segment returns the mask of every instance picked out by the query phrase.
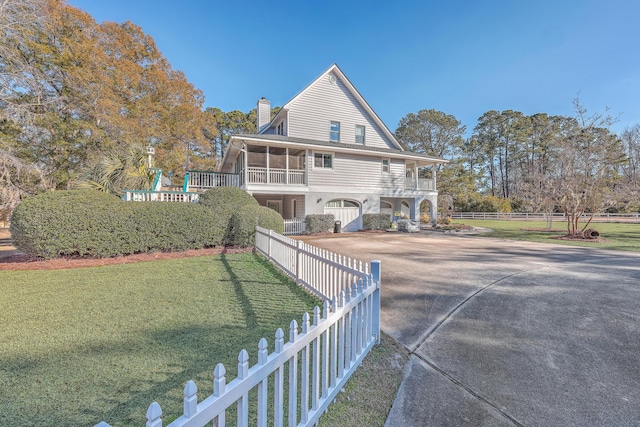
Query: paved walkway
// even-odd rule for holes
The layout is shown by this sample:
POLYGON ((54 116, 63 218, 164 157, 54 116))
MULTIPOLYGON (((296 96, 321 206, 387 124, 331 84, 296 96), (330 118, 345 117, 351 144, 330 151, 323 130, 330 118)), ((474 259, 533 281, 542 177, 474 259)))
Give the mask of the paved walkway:
POLYGON ((414 234, 384 234, 354 233, 306 238, 315 245, 363 259, 380 259, 382 263, 382 329, 408 348, 412 355, 405 371, 405 377, 387 421, 389 426, 640 426, 640 254, 556 245, 438 234, 433 232, 414 234))

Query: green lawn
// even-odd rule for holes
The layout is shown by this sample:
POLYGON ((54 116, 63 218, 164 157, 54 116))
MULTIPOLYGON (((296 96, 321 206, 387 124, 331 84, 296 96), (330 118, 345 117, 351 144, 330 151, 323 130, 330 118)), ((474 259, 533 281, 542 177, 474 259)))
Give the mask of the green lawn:
POLYGON ((454 220, 455 223, 489 228, 495 231, 491 233, 480 234, 480 236, 539 242, 592 247, 640 252, 640 224, 630 223, 591 223, 589 227, 598 231, 605 242, 599 243, 587 241, 572 241, 560 240, 552 238, 566 234, 566 223, 557 221, 553 223, 553 229, 559 232, 554 233, 526 230, 527 229, 540 229, 548 227, 546 222, 538 221, 481 220, 464 220, 454 220))
POLYGON ((318 302, 287 279, 265 261, 252 254, 190 258, 78 269, 45 271, 0 271, 0 325, 0 426, 91 426, 102 420, 115 426, 144 424, 146 410, 151 401, 157 400, 163 408, 165 424, 182 413, 182 390, 187 380, 194 379, 198 386, 200 399, 212 393, 212 373, 216 363, 225 363, 228 381, 236 377, 238 351, 248 349, 251 365, 257 361, 257 343, 262 336, 269 341, 269 351, 273 351, 273 337, 278 326, 287 330, 290 321, 313 309, 318 302))

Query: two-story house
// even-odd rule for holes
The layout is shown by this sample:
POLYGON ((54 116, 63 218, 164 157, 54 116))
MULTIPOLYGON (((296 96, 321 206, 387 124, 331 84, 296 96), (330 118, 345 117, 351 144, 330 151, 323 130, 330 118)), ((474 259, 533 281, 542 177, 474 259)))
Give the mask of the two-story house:
POLYGON ((257 102, 257 134, 235 135, 231 137, 219 171, 238 174, 240 187, 250 193, 263 205, 278 211, 285 219, 302 218, 309 214, 333 214, 346 232, 362 229, 362 215, 366 213, 383 213, 407 215, 412 219, 418 219, 421 203, 425 200, 429 201, 431 220, 435 221, 437 209, 437 197, 435 167, 447 160, 405 151, 382 121, 335 63, 283 106, 274 119, 270 120, 270 102, 263 98, 257 102), (429 169, 426 179, 419 171, 424 168, 429 169))

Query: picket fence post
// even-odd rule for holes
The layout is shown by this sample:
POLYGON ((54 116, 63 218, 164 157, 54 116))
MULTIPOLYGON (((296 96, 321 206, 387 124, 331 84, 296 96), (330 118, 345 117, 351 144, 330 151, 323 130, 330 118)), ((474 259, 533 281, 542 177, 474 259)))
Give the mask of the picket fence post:
MULTIPOLYGON (((258 427, 267 427, 267 409, 268 401, 267 403, 268 389, 268 379, 266 378, 258 384, 257 389, 258 396, 257 399, 257 423, 258 427)), ((258 345, 258 365, 266 365, 268 358, 268 344, 265 338, 261 338, 258 345)))
POLYGON ((197 410, 197 387, 194 381, 191 380, 187 382, 184 391, 184 399, 183 408, 185 417, 190 418, 196 414, 197 410))
POLYGON ((373 333, 376 337, 376 344, 380 344, 380 316, 381 312, 380 303, 380 292, 381 270, 381 260, 372 260, 370 263, 371 271, 376 289, 372 296, 373 302, 372 306, 373 314, 373 333))
POLYGON ((146 414, 147 421, 146 423, 146 427, 162 427, 162 420, 161 418, 162 414, 162 410, 159 404, 154 401, 149 407, 146 414))
MULTIPOLYGON (((226 369, 223 364, 219 363, 214 370, 214 391, 213 395, 216 397, 221 397, 225 393, 226 385, 226 369)), ((223 410, 214 420, 214 425, 218 426, 219 425, 223 426, 226 425, 226 412, 223 410)))

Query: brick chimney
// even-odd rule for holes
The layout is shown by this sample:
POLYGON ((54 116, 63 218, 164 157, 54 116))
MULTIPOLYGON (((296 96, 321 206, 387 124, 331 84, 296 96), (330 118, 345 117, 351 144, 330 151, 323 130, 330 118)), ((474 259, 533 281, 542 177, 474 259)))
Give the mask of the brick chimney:
POLYGON ((257 103, 257 132, 262 131, 266 125, 270 124, 270 101, 262 97, 257 103))

